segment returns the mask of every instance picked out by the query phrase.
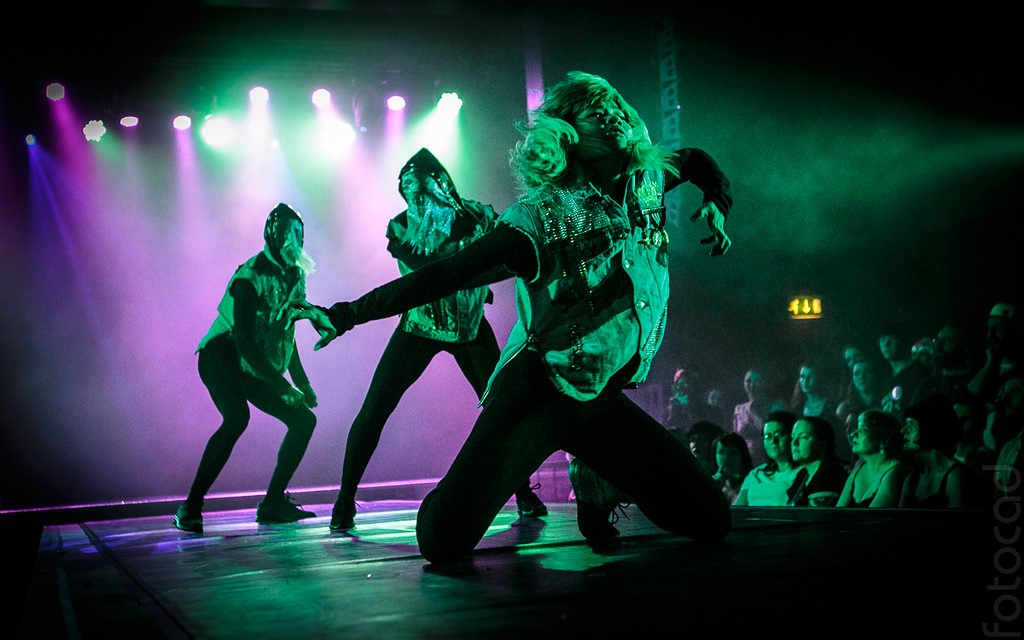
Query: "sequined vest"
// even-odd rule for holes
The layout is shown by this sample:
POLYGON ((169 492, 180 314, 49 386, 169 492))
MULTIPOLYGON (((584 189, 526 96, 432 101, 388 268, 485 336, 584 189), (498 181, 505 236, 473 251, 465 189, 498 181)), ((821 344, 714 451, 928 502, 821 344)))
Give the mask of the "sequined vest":
MULTIPOLYGON (((235 281, 242 279, 250 281, 256 289, 256 340, 270 364, 282 374, 286 371, 294 350, 294 323, 289 322, 286 312, 290 303, 305 300, 305 276, 296 268, 288 272, 267 256, 265 251, 254 256, 238 267, 233 275, 217 308, 218 314, 207 333, 197 346, 197 353, 213 338, 234 332, 234 297, 229 293, 235 281)), ((241 366, 244 371, 256 375, 254 369, 241 357, 241 366)))
MULTIPOLYGON (((476 337, 485 312, 484 304, 490 292, 489 287, 483 286, 460 291, 425 305, 413 308, 401 315, 399 325, 401 330, 426 338, 451 343, 464 343, 473 341, 476 337)), ((493 228, 495 215, 490 205, 484 205, 471 200, 465 200, 463 205, 472 210, 479 221, 468 233, 445 240, 432 255, 434 261, 454 254, 493 228)), ((402 276, 414 271, 413 267, 398 259, 398 265, 402 276)), ((393 235, 397 233, 394 219, 391 224, 393 235)))
POLYGON ((532 240, 538 259, 538 274, 531 280, 515 279, 518 319, 503 350, 496 373, 525 347, 539 352, 546 363, 552 383, 564 394, 580 401, 594 398, 614 379, 620 386, 643 383, 662 341, 669 295, 668 236, 665 230, 664 175, 661 171, 643 171, 630 176, 623 205, 602 194, 589 184, 575 189, 552 187, 529 199, 522 199, 502 213, 498 220, 523 232, 532 240))

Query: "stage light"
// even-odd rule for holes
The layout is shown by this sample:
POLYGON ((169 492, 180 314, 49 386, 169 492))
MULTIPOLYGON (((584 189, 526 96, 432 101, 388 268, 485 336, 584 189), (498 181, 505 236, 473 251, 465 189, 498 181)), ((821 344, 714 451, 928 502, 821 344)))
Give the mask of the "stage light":
POLYGON ((64 86, 58 83, 52 83, 46 86, 46 96, 52 101, 57 101, 62 99, 65 95, 65 90, 64 86))
POLYGON ((25 140, 27 146, 34 146, 36 143, 36 138, 33 134, 30 134, 26 135, 25 140))
POLYGON ((125 127, 136 127, 139 123, 139 118, 134 116, 125 116, 120 119, 120 124, 125 127))
POLYGON ((323 108, 327 106, 331 103, 331 93, 325 89, 316 89, 312 95, 312 100, 313 104, 320 108, 323 108))
POLYGON ((250 90, 249 94, 250 102, 255 105, 265 105, 269 100, 269 93, 267 89, 261 86, 257 86, 250 90))
POLYGON ((106 129, 102 121, 98 120, 90 120, 83 128, 83 133, 86 139, 90 141, 98 142, 106 132, 106 129))
POLYGON ((386 103, 389 110, 394 111, 399 111, 403 110, 406 106, 406 100, 401 96, 397 95, 393 95, 387 99, 386 103))
POLYGON ((173 125, 175 129, 184 131, 191 127, 191 117, 184 115, 180 115, 175 117, 173 121, 173 125))
POLYGON ((442 94, 438 102, 438 109, 448 111, 453 113, 459 111, 463 103, 456 92, 447 92, 442 94))
POLYGON ((200 134, 205 142, 209 145, 216 148, 223 148, 229 145, 234 139, 235 132, 232 123, 226 117, 212 116, 207 116, 201 129, 200 134))
POLYGON ((321 123, 318 128, 317 143, 321 154, 327 157, 335 157, 348 148, 357 135, 350 124, 340 120, 333 119, 321 123))

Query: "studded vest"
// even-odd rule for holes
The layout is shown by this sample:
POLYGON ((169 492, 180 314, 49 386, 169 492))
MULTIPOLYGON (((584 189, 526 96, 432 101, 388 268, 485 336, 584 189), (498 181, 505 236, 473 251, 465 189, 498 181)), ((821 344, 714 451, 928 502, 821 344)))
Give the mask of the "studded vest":
MULTIPOLYGON (((483 286, 460 291, 427 304, 408 310, 401 315, 399 326, 401 330, 425 338, 451 343, 464 343, 473 341, 476 337, 485 312, 484 305, 490 293, 489 287, 483 286)), ((491 229, 495 222, 496 214, 491 206, 472 200, 462 200, 468 212, 463 214, 458 232, 453 225, 453 235, 444 241, 430 258, 418 257, 420 263, 438 260, 456 253, 491 229), (474 224, 466 224, 465 220, 474 220, 474 224)), ((404 212, 389 223, 388 239, 401 243, 406 235, 404 212)), ((406 275, 423 265, 411 265, 401 256, 394 253, 401 274, 406 275)))
MULTIPOLYGON (((279 372, 284 374, 291 360, 294 347, 294 323, 289 321, 286 312, 291 302, 305 301, 306 289, 305 275, 298 269, 283 270, 264 250, 239 266, 229 282, 224 295, 217 308, 218 314, 207 333, 199 343, 196 352, 200 351, 213 338, 234 332, 234 297, 229 293, 235 281, 241 279, 249 280, 255 287, 257 295, 256 339, 268 361, 279 372)), ((244 371, 257 375, 255 371, 242 357, 240 365, 244 371)))
POLYGON ((629 177, 624 203, 617 203, 588 184, 574 189, 551 187, 530 199, 522 199, 502 213, 498 220, 523 232, 533 243, 539 266, 536 276, 529 282, 517 277, 515 284, 518 319, 502 352, 497 371, 525 348, 538 351, 547 365, 551 382, 564 394, 579 401, 595 398, 614 378, 617 385, 644 382, 663 339, 669 293, 668 252, 664 200, 664 174, 659 171, 641 171, 629 177))

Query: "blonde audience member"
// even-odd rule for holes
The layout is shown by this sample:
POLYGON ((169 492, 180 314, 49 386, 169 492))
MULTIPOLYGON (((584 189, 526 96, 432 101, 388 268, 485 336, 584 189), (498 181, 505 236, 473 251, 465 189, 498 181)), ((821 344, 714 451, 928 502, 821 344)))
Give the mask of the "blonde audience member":
POLYGON ((848 478, 836 506, 847 507, 893 508, 899 506, 903 484, 913 468, 902 459, 902 447, 901 422, 893 415, 877 409, 870 409, 859 414, 857 428, 852 435, 852 451, 860 460, 848 478))

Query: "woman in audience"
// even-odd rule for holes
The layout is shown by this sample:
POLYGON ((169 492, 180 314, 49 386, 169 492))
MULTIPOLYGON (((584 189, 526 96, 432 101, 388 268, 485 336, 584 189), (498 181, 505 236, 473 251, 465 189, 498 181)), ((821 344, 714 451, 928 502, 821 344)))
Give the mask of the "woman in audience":
POLYGON ((859 414, 857 428, 852 435, 852 451, 860 460, 848 478, 836 506, 847 507, 893 508, 899 506, 903 484, 913 468, 903 460, 901 424, 895 416, 879 409, 870 409, 859 414))
POLYGON ((835 455, 835 432, 832 425, 821 416, 803 416, 796 421, 792 433, 792 456, 794 463, 802 467, 789 491, 788 506, 835 507, 848 475, 842 461, 835 455))
POLYGON ((876 409, 881 410, 883 399, 889 387, 886 375, 875 360, 865 358, 854 363, 852 370, 852 377, 853 385, 846 397, 840 403, 835 414, 837 419, 851 446, 851 454, 850 467, 855 466, 857 453, 852 450, 852 434, 858 427, 859 415, 868 409, 876 409))
POLYGON ((827 369, 813 362, 805 362, 799 368, 790 403, 790 410, 797 416, 820 417, 833 427, 834 433, 833 440, 837 457, 845 463, 849 463, 850 457, 849 443, 845 429, 840 424, 836 414, 838 407, 837 390, 827 369))
POLYGON ((700 420, 694 424, 685 434, 685 441, 691 451, 707 472, 711 475, 715 473, 718 467, 716 459, 715 442, 725 432, 720 426, 710 421, 700 420))
POLYGON ((786 506, 788 499, 787 491, 792 484, 800 467, 793 463, 791 448, 791 433, 797 417, 789 411, 774 411, 767 416, 763 429, 764 450, 768 461, 756 467, 746 475, 734 505, 739 506, 786 506))
POLYGON ((786 405, 782 401, 775 398, 772 383, 767 377, 766 370, 754 366, 744 373, 743 387, 747 397, 746 402, 735 405, 732 418, 732 430, 740 435, 746 440, 753 464, 759 465, 767 462, 761 442, 766 416, 775 409, 783 409, 786 405))
POLYGON ((977 508, 982 506, 980 479, 971 468, 953 457, 957 436, 960 429, 957 415, 950 400, 944 394, 935 394, 906 409, 902 431, 904 450, 909 454, 915 467, 904 484, 900 506, 933 509, 956 508, 977 508))
POLYGON ((715 457, 717 465, 717 470, 713 477, 731 504, 735 503, 743 482, 747 475, 752 469, 752 463, 746 441, 737 433, 726 433, 718 438, 715 442, 715 457))

